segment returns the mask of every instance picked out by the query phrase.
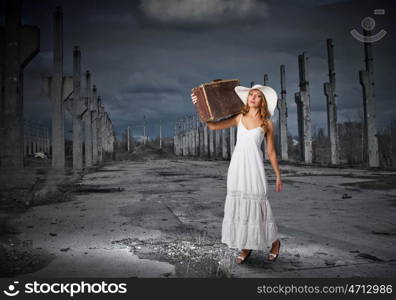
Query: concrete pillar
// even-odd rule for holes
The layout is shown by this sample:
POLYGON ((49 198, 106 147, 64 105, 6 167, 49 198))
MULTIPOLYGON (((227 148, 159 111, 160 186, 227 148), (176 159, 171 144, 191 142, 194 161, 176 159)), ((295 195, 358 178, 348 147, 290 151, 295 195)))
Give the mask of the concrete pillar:
POLYGON ((197 157, 200 156, 200 126, 201 124, 200 119, 198 114, 196 114, 195 121, 196 119, 195 126, 195 152, 197 157))
POLYGON ((54 21, 53 40, 53 76, 51 77, 44 78, 43 90, 50 97, 52 109, 52 137, 51 141, 52 147, 52 168, 63 169, 65 165, 65 153, 64 130, 64 102, 72 96, 73 86, 73 77, 63 77, 63 14, 61 8, 57 7, 53 17, 54 21))
POLYGON ((203 155, 205 158, 209 158, 209 130, 208 125, 209 124, 205 123, 203 125, 203 155))
POLYGON ((198 133, 199 135, 199 155, 200 157, 204 157, 205 156, 204 145, 204 129, 205 123, 200 120, 199 123, 198 133))
POLYGON ((92 94, 92 104, 91 108, 92 118, 92 160, 93 164, 97 164, 98 162, 98 112, 99 114, 98 107, 98 102, 97 89, 95 85, 93 85, 92 94))
POLYGON ((64 168, 65 162, 64 124, 64 114, 63 93, 62 89, 63 83, 63 13, 60 7, 57 7, 53 17, 54 18, 53 55, 53 73, 51 89, 52 113, 52 166, 55 168, 64 168))
POLYGON ((39 129, 39 136, 40 148, 40 152, 44 152, 44 128, 40 126, 39 129))
POLYGON ((264 86, 267 86, 268 84, 268 74, 264 74, 264 79, 263 77, 264 81, 263 79, 264 86))
POLYGON ((103 146, 104 138, 103 129, 104 123, 103 125, 104 119, 104 108, 102 104, 102 101, 100 96, 98 96, 98 117, 97 128, 98 148, 98 162, 101 163, 103 162, 103 146))
POLYGON ((182 154, 182 121, 180 118, 177 123, 177 155, 181 156, 182 154))
POLYGON ((279 120, 280 127, 278 132, 280 139, 280 145, 281 159, 284 160, 288 160, 288 150, 287 127, 287 119, 288 115, 287 110, 286 87, 285 78, 285 66, 281 64, 280 68, 281 90, 281 98, 278 102, 279 120))
POLYGON ((85 154, 85 167, 91 167, 93 163, 93 159, 92 136, 92 101, 93 101, 92 97, 91 76, 90 71, 87 70, 85 75, 86 83, 86 96, 85 105, 87 110, 83 117, 84 121, 84 132, 85 154))
POLYGON ((128 125, 127 130, 127 152, 130 152, 130 128, 128 125))
POLYGON ((230 158, 230 128, 224 128, 226 129, 222 129, 222 140, 221 145, 222 143, 222 158, 226 160, 230 158))
POLYGON ((183 155, 186 156, 188 155, 188 119, 186 116, 183 120, 183 155))
POLYGON ((26 157, 28 154, 27 148, 28 142, 28 135, 26 131, 26 128, 24 131, 24 150, 23 148, 24 153, 24 157, 26 157))
POLYGON ((75 45, 73 52, 73 87, 72 110, 72 117, 73 139, 73 170, 81 170, 83 167, 83 149, 82 147, 83 143, 82 130, 83 128, 82 115, 84 111, 84 106, 83 99, 81 96, 81 53, 79 47, 75 45))
POLYGON ((299 66, 299 83, 300 91, 295 93, 295 101, 297 105, 297 112, 299 132, 299 140, 301 148, 301 159, 306 163, 312 163, 312 143, 311 128, 310 105, 309 80, 308 79, 308 58, 305 54, 305 52, 298 56, 299 66))
POLYGON ((146 119, 144 115, 144 119, 143 132, 143 142, 145 146, 146 144, 146 139, 147 141, 146 134, 146 119))
POLYGON ((193 147, 192 152, 193 152, 193 156, 197 156, 198 151, 197 150, 197 138, 196 140, 197 132, 197 122, 196 115, 193 115, 192 118, 193 123, 192 126, 192 138, 193 142, 192 143, 193 147))
POLYGON ((327 114, 327 122, 328 134, 330 142, 330 152, 331 164, 335 165, 339 164, 338 144, 337 123, 337 112, 335 94, 336 83, 334 65, 334 55, 333 51, 334 45, 332 39, 327 39, 328 68, 329 70, 329 82, 324 83, 324 92, 326 96, 327 114))
POLYGON ((197 139, 196 141, 197 124, 196 115, 193 115, 192 118, 192 130, 191 128, 192 134, 191 133, 192 139, 192 154, 193 156, 197 156, 197 139))
POLYGON ((208 129, 209 139, 209 157, 210 159, 214 159, 215 155, 215 134, 214 130, 208 129))
POLYGON ((173 144, 173 150, 175 155, 178 155, 177 146, 177 126, 178 122, 177 120, 174 126, 173 144))
POLYGON ((160 132, 159 137, 159 148, 162 149, 162 120, 160 120, 160 130, 159 134, 160 132))
POLYGON ((0 167, 5 168, 23 168, 24 146, 23 91, 23 73, 25 67, 39 51, 40 35, 39 27, 21 24, 21 10, 22 4, 20 0, 6 0, 5 25, 5 30, 0 26, 0 77, 1 81, 0 110, 0 167))
POLYGON ((49 154, 50 150, 50 143, 49 134, 49 130, 50 129, 46 128, 46 134, 45 132, 46 136, 46 151, 47 155, 49 154))
POLYGON ((236 141, 236 137, 237 127, 231 127, 230 130, 230 153, 232 157, 232 155, 235 147, 236 141))
POLYGON ((374 76, 374 68, 372 44, 369 38, 371 35, 371 30, 363 29, 365 40, 364 44, 365 64, 365 69, 359 71, 360 84, 362 85, 363 93, 363 108, 364 112, 363 137, 363 163, 368 167, 379 167, 379 161, 378 140, 377 136, 376 113, 375 87, 374 76))
POLYGON ((215 137, 215 155, 214 155, 216 159, 221 159, 222 157, 222 143, 221 145, 222 138, 221 133, 222 135, 222 130, 216 130, 214 131, 215 137))
POLYGON ((188 150, 188 155, 191 156, 193 155, 192 149, 193 149, 192 129, 192 125, 193 121, 192 120, 192 116, 187 116, 187 132, 188 150))
POLYGON ((32 154, 32 139, 31 126, 29 126, 26 128, 27 142, 27 156, 33 155, 32 154))

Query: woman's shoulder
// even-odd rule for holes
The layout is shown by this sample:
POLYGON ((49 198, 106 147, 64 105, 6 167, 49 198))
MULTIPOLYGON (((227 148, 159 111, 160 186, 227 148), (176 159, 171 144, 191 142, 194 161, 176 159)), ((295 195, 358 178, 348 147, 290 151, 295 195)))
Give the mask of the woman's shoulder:
POLYGON ((243 114, 241 112, 237 114, 233 116, 233 117, 238 124, 239 122, 240 121, 243 114))

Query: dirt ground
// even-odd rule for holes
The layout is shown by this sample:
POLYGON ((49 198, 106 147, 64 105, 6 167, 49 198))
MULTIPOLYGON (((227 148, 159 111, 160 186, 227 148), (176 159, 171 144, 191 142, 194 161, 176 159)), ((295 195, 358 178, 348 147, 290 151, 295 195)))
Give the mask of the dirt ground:
POLYGON ((254 251, 245 265, 238 265, 234 262, 238 252, 221 243, 221 228, 226 192, 226 178, 229 161, 201 161, 173 157, 161 158, 160 153, 153 151, 142 159, 141 155, 124 156, 121 160, 106 162, 103 166, 78 174, 69 171, 61 174, 51 172, 47 163, 29 168, 13 182, 2 188, 0 235, 0 277, 237 277, 395 277, 396 271, 396 172, 389 171, 330 168, 287 164, 280 164, 284 186, 282 192, 275 192, 273 172, 269 163, 264 162, 270 189, 269 198, 279 230, 281 242, 280 256, 274 264, 265 260, 267 251, 254 251))

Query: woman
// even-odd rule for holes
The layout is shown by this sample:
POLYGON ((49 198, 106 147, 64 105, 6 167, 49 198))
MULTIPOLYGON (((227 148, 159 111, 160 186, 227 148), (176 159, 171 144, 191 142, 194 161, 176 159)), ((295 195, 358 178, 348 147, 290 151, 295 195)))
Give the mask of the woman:
MULTIPOLYGON (((217 122, 207 122, 209 130, 217 130, 237 126, 237 141, 231 159, 227 176, 227 193, 224 210, 224 216, 222 224, 222 242, 233 248, 242 249, 236 260, 238 264, 244 263, 253 250, 264 250, 267 246, 273 245, 267 258, 270 261, 275 261, 279 254, 280 244, 278 237, 278 231, 267 196, 267 181, 264 168, 263 153, 260 147, 265 136, 268 156, 276 176, 276 184, 275 189, 278 193, 282 188, 281 176, 276 156, 276 152, 274 144, 274 126, 270 118, 274 113, 277 101, 277 93, 269 86, 255 85, 251 88, 236 86, 235 91, 245 104, 240 113, 228 119, 217 122)), ((195 95, 191 93, 192 103, 196 103, 197 99, 195 95)))

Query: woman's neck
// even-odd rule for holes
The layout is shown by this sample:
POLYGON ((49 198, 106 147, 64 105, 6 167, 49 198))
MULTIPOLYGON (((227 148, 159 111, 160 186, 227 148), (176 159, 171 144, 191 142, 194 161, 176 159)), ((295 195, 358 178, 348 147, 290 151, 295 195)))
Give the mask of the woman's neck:
POLYGON ((250 106, 249 111, 247 114, 248 117, 255 118, 259 115, 259 110, 260 109, 251 107, 250 106))

